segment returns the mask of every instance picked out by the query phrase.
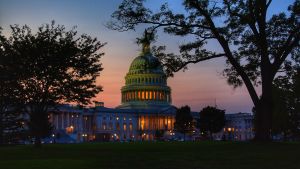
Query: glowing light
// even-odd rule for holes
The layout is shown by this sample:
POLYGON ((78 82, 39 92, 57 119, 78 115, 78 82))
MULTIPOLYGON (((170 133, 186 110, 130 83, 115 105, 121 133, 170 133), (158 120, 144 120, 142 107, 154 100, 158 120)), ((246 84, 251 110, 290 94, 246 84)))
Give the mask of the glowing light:
POLYGON ((144 100, 144 94, 146 93, 142 92, 142 96, 141 99, 144 100))

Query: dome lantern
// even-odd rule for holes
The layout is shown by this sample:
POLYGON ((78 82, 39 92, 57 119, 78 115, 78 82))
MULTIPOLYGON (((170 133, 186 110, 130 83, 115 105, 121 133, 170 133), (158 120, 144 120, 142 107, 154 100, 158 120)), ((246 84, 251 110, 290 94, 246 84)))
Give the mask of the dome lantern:
POLYGON ((142 39, 138 39, 138 43, 142 45, 142 51, 139 56, 134 59, 131 64, 128 72, 125 78, 125 86, 123 86, 121 90, 122 94, 122 104, 117 108, 137 108, 141 109, 146 108, 161 108, 166 106, 170 106, 171 100, 171 89, 167 85, 167 77, 164 72, 162 66, 160 62, 157 58, 152 55, 150 48, 150 44, 154 37, 153 33, 148 33, 146 30, 142 39))

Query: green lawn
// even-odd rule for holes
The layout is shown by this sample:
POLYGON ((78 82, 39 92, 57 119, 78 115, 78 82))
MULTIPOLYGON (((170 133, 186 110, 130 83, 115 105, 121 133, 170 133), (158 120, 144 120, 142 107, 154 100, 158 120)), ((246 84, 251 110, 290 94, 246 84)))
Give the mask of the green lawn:
POLYGON ((0 147, 0 169, 120 169, 124 168, 149 169, 300 169, 300 143, 270 143, 266 144, 250 143, 224 142, 190 142, 150 143, 145 142, 141 143, 102 143, 55 145, 44 145, 40 150, 29 146, 0 147))

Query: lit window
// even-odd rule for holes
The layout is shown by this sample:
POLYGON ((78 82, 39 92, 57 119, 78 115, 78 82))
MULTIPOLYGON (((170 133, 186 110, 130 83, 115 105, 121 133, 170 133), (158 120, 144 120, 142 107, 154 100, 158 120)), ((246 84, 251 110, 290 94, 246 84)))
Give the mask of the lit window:
POLYGON ((123 129, 125 132, 127 128, 126 124, 123 124, 123 129))
POLYGON ((144 94, 145 92, 143 90, 141 99, 144 100, 144 94))
POLYGON ((73 133, 74 129, 74 127, 72 125, 66 128, 66 133, 71 134, 69 133, 73 133))
POLYGON ((140 127, 142 131, 143 129, 144 131, 144 121, 142 119, 140 127))

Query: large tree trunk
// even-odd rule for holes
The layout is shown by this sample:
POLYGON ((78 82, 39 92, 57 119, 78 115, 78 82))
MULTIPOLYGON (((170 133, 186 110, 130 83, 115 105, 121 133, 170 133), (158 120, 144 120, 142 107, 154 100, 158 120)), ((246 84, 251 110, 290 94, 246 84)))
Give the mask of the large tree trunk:
POLYGON ((271 126, 271 109, 266 105, 262 104, 257 110, 255 114, 255 140, 258 141, 270 141, 271 139, 271 132, 270 134, 271 126))
POLYGON ((267 141, 271 141, 271 132, 272 110, 273 105, 272 102, 272 82, 270 79, 266 79, 262 85, 262 95, 260 100, 258 104, 255 108, 256 108, 255 117, 255 140, 258 141, 263 141, 263 142, 267 141))

